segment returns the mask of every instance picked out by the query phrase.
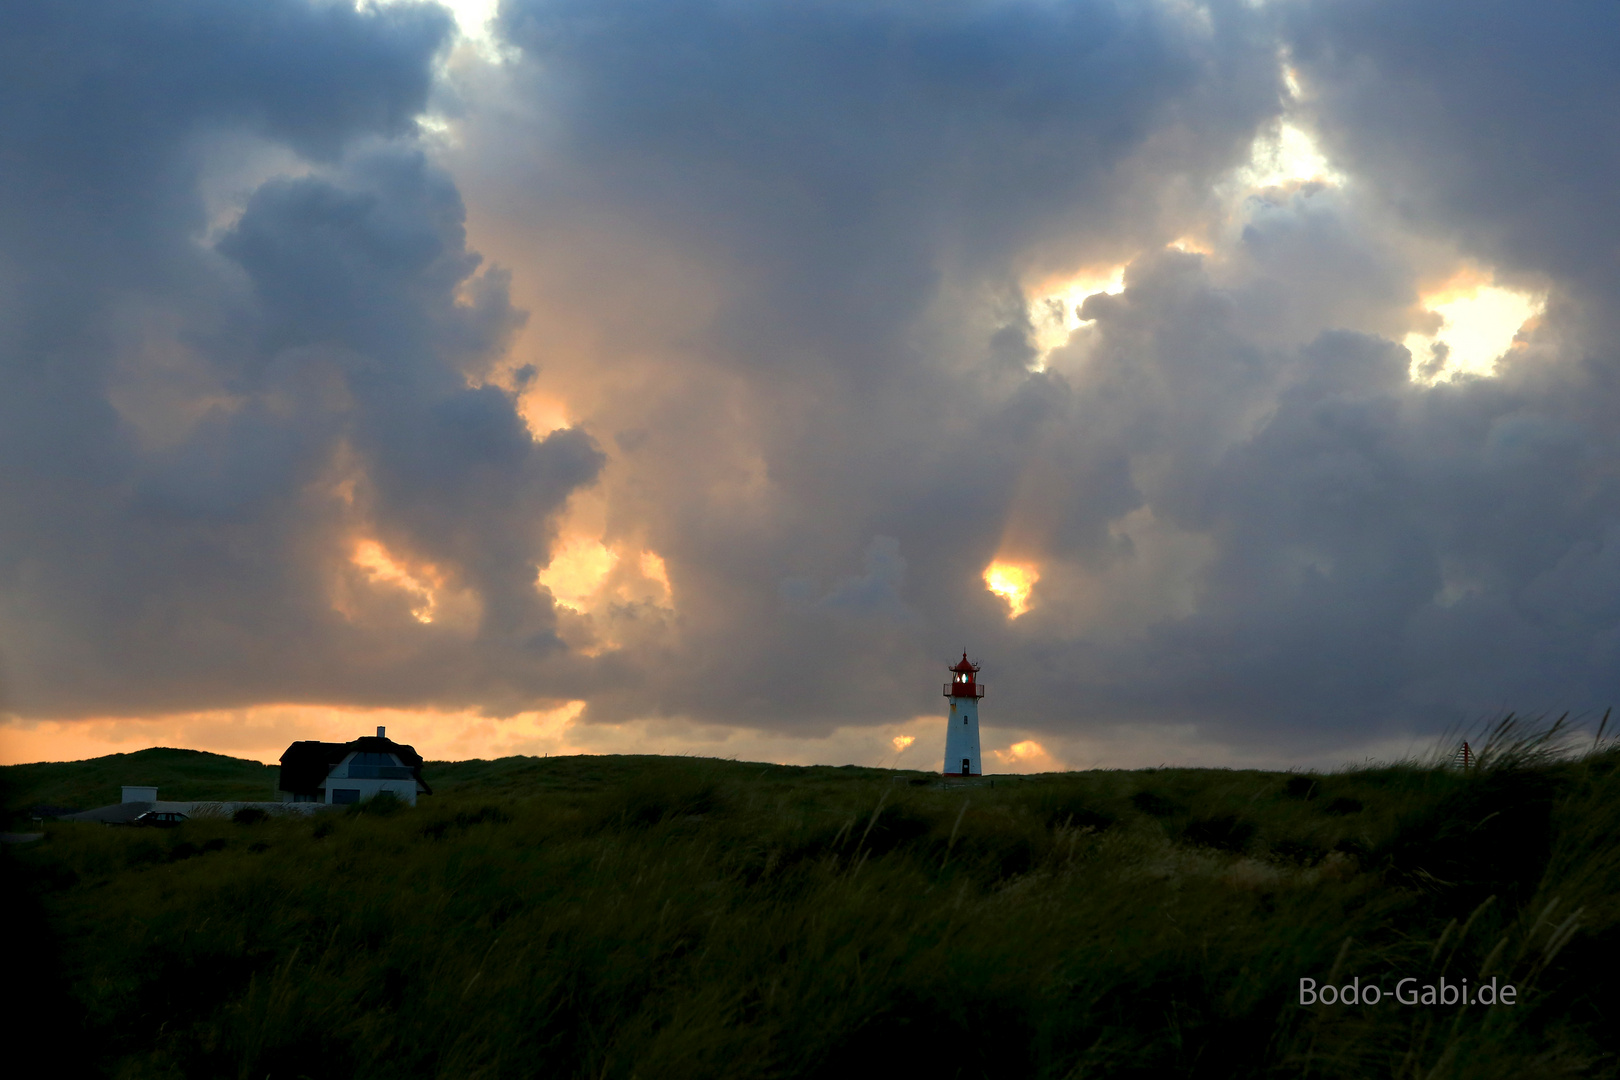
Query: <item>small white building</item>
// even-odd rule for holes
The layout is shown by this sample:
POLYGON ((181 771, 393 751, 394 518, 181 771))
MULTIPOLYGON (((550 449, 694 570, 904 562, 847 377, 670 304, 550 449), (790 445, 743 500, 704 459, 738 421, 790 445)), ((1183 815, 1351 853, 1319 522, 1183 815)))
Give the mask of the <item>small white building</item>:
POLYGON ((421 776, 423 760, 412 747, 387 740, 385 727, 378 727, 376 737, 363 737, 344 744, 309 741, 294 742, 282 756, 279 785, 283 802, 296 803, 348 804, 362 802, 386 790, 413 807, 419 794, 433 793, 421 776))
POLYGON ((943 773, 949 776, 981 776, 981 762, 978 702, 984 695, 984 686, 975 682, 980 666, 970 662, 964 652, 961 661, 949 669, 954 677, 944 687, 944 695, 950 701, 943 773))

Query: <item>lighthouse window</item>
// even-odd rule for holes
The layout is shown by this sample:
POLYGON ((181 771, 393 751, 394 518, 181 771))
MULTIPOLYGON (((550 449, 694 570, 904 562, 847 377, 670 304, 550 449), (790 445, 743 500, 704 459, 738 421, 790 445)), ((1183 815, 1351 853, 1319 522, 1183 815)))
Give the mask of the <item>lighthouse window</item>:
POLYGON ((963 719, 964 724, 965 726, 968 722, 968 718, 966 714, 964 714, 963 719))

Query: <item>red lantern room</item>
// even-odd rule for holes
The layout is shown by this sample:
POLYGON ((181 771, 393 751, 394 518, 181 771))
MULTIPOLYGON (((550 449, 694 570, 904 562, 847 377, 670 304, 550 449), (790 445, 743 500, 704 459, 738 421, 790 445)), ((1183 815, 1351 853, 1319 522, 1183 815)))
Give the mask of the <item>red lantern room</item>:
POLYGON ((969 661, 964 650, 961 661, 947 669, 953 673, 953 680, 944 686, 944 696, 954 698, 970 698, 976 699, 984 697, 984 687, 976 683, 976 673, 980 670, 980 666, 969 661))

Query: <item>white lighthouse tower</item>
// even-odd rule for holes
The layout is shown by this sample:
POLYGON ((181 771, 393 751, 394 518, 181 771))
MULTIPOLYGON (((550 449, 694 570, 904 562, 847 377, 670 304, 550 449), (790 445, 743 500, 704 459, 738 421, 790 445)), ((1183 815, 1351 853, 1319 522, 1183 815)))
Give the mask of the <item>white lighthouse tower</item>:
POLYGON ((948 775, 965 776, 981 776, 981 759, 978 711, 978 701, 984 694, 984 687, 975 680, 980 665, 971 664, 964 651, 961 661, 949 669, 953 674, 952 680, 944 685, 944 694, 949 702, 949 711, 943 772, 948 775))

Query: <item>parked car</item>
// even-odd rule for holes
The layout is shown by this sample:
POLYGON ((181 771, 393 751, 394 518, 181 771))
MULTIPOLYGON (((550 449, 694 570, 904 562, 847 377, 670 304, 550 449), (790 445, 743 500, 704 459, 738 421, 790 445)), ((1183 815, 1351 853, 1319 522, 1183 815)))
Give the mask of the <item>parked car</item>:
POLYGON ((140 814, 129 823, 136 826, 161 827, 176 827, 187 820, 187 815, 178 812, 166 811, 150 811, 140 814))

